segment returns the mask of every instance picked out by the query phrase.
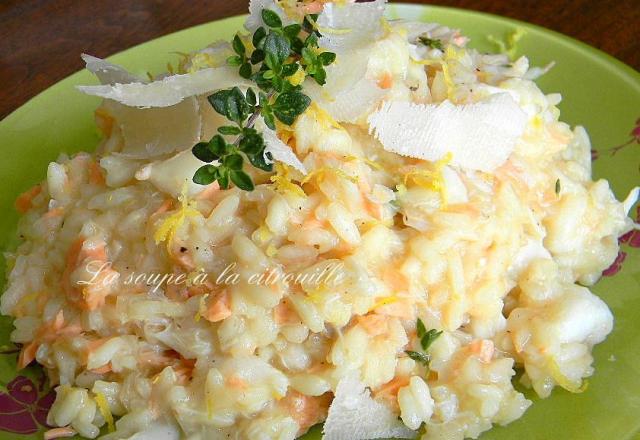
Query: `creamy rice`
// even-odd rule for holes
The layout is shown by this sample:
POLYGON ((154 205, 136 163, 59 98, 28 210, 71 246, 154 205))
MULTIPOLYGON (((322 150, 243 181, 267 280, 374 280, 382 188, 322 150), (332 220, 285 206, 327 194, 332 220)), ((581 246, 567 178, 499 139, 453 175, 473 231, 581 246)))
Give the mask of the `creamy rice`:
MULTIPOLYGON (((611 332, 613 320, 607 306, 587 289, 616 258, 619 236, 634 226, 605 180, 592 181, 589 138, 582 127, 573 129, 559 120, 558 95, 544 95, 530 78, 526 57, 512 62, 504 55, 483 55, 448 41, 448 49, 427 55, 442 63, 419 63, 412 57, 409 24, 392 22, 366 50, 369 77, 390 79, 385 100, 407 100, 418 103, 474 102, 499 90, 508 92, 527 115, 526 129, 506 161, 492 172, 473 171, 443 161, 429 162, 386 152, 368 131, 366 118, 337 122, 320 106, 311 106, 290 130, 281 127, 277 135, 291 147, 310 174, 277 163, 276 174, 250 171, 257 185, 253 192, 196 188, 170 176, 183 176, 180 154, 190 155, 189 144, 156 156, 126 155, 118 105, 106 100, 96 114, 105 137, 96 154, 63 155, 47 169, 47 179, 21 199, 20 246, 10 256, 9 286, 2 297, 2 313, 16 317, 11 340, 22 345, 21 367, 34 360, 43 366, 58 394, 47 421, 54 426, 70 427, 83 437, 94 438, 115 418, 115 429, 102 438, 122 439, 145 433, 148 437, 202 439, 232 438, 293 439, 325 419, 339 381, 352 373, 409 428, 428 440, 475 438, 494 424, 505 425, 521 417, 532 403, 512 386, 516 367, 523 370, 520 382, 546 398, 556 386, 580 393, 594 371, 591 349, 611 332), (278 271, 295 275, 317 273, 328 267, 337 268, 336 277, 317 283, 251 283, 252 276, 278 271), (429 368, 407 356, 405 350, 421 350, 415 327, 418 317, 428 329, 443 330, 429 350, 429 368), (182 276, 183 283, 152 284, 150 274, 182 276)), ((220 65, 211 49, 189 56, 184 71, 220 65)), ((206 140, 222 122, 201 104, 198 111, 210 116, 197 134, 206 140)))

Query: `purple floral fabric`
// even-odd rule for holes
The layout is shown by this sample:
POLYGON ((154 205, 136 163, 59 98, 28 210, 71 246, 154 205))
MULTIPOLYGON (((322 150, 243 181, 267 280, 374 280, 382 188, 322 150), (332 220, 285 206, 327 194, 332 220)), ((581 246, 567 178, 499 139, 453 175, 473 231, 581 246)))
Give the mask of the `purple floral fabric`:
POLYGON ((45 393, 42 390, 42 386, 38 387, 34 384, 32 380, 24 376, 16 376, 7 386, 7 392, 0 392, 0 430, 24 435, 33 434, 39 431, 41 426, 48 427, 46 420, 48 412, 55 399, 55 393, 52 389, 45 393))
MULTIPOLYGON (((619 238, 620 245, 626 245, 633 248, 640 248, 640 230, 633 230, 619 238)), ((620 250, 613 264, 603 272, 603 276, 612 276, 618 273, 622 269, 622 265, 628 255, 624 250, 620 250)), ((640 206, 637 206, 635 221, 640 223, 640 206)))

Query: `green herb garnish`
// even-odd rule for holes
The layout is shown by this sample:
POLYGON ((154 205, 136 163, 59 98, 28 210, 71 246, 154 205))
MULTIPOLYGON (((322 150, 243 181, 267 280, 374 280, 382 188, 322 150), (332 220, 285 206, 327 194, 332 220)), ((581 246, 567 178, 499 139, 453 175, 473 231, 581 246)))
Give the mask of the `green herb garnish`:
POLYGON ((557 179, 555 183, 555 194, 558 195, 560 194, 561 190, 561 184, 560 179, 557 179))
POLYGON ((434 329, 430 329, 432 330, 427 331, 425 335, 421 337, 421 340, 420 340, 423 350, 427 351, 435 340, 443 333, 442 331, 438 331, 434 329))
POLYGON ((405 352, 410 358, 427 366, 429 365, 430 357, 427 352, 433 343, 443 332, 433 329, 427 330, 422 320, 418 317, 416 324, 417 335, 420 340, 420 344, 422 348, 423 352, 411 351, 407 350, 405 352))
POLYGON ((265 171, 272 171, 271 156, 265 152, 264 137, 253 128, 258 117, 262 116, 268 129, 276 130, 276 120, 289 126, 311 105, 311 99, 303 93, 300 85, 305 76, 313 78, 320 86, 326 83, 326 72, 324 68, 335 61, 335 54, 328 52, 320 52, 318 48, 318 34, 313 25, 318 16, 305 16, 302 24, 292 24, 284 27, 280 18, 274 11, 263 9, 262 18, 267 27, 259 27, 251 37, 254 49, 250 50, 237 33, 231 44, 235 54, 227 59, 227 64, 239 67, 239 75, 256 83, 258 92, 251 88, 244 93, 237 87, 218 91, 207 97, 216 112, 226 117, 232 124, 220 127, 217 134, 207 142, 200 142, 192 148, 193 154, 205 164, 194 173, 193 180, 196 184, 207 185, 217 181, 222 189, 227 189, 231 183, 241 189, 249 191, 254 190, 254 184, 250 176, 243 170, 245 157, 252 166, 265 171), (230 136, 236 136, 232 142, 226 139, 230 136))
POLYGON ((417 362, 419 362, 425 365, 428 365, 430 360, 430 356, 427 354, 420 352, 408 350, 404 352, 412 359, 417 362))
POLYGON ((436 39, 432 39, 426 36, 426 33, 418 37, 419 42, 428 47, 441 50, 442 51, 444 50, 443 45, 441 40, 436 39))

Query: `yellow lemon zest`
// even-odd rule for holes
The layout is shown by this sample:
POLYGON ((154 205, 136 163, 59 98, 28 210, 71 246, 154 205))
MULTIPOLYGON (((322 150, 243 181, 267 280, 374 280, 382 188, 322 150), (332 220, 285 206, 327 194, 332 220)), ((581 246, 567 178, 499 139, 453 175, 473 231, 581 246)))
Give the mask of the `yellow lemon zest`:
POLYGON ((487 35, 487 40, 495 45, 500 53, 502 53, 508 56, 510 60, 514 60, 516 57, 516 53, 518 49, 518 43, 527 32, 522 28, 518 27, 513 31, 507 34, 506 38, 504 41, 492 35, 487 35))
POLYGON ((159 244, 166 241, 167 250, 170 252, 171 245, 178 229, 184 222, 187 217, 196 217, 201 215, 199 211, 190 206, 187 196, 187 187, 185 183, 181 195, 177 198, 181 202, 181 206, 177 211, 166 218, 155 231, 154 236, 155 243, 159 244))
MULTIPOLYGON (((247 33, 247 34, 238 33, 238 35, 250 54, 252 52, 255 50, 255 46, 253 44, 253 40, 252 35, 247 33)), ((226 58, 224 61, 226 62, 226 58)))
POLYGON ((290 175, 290 171, 289 167, 285 164, 278 162, 275 165, 276 173, 269 178, 274 185, 276 190, 277 191, 283 194, 291 194, 296 195, 300 197, 306 197, 304 190, 298 185, 292 182, 290 175))
POLYGON ((191 65, 188 69, 188 73, 192 73, 208 68, 218 67, 221 63, 217 62, 211 54, 207 53, 196 53, 191 56, 189 60, 191 65))
POLYGON ((377 301, 374 304, 368 311, 372 311, 382 306, 393 303, 397 301, 398 301, 398 297, 394 295, 390 295, 392 296, 385 297, 377 301))
POLYGON ((267 256, 272 257, 277 253, 277 249, 273 244, 269 244, 265 252, 267 256))
POLYGON ((199 322, 201 318, 206 312, 206 301, 209 295, 210 294, 205 294, 200 297, 199 302, 199 307, 197 312, 195 316, 194 317, 195 322, 199 322))
POLYGON ((533 128, 538 129, 540 129, 544 126, 543 121, 540 115, 535 115, 532 119, 531 124, 533 128))
POLYGON ((507 43, 508 49, 506 53, 512 61, 516 58, 517 46, 519 42, 526 33, 526 31, 522 28, 519 27, 507 36, 507 43))
POLYGON ((320 26, 316 23, 314 27, 322 34, 325 35, 343 35, 348 34, 352 32, 352 28, 329 28, 320 26))
POLYGON ((449 67, 447 63, 442 63, 441 67, 442 67, 443 76, 444 78, 447 89, 447 97, 451 100, 453 100, 454 92, 455 88, 455 84, 452 79, 450 72, 449 67))
POLYGON ((454 67, 453 62, 457 62, 461 60, 465 53, 463 49, 456 49, 454 46, 450 45, 445 49, 443 60, 426 60, 423 62, 419 62, 419 64, 431 65, 434 64, 440 64, 447 89, 447 95, 450 100, 453 101, 455 93, 456 87, 455 83, 454 83, 451 70, 454 67))
POLYGON ((365 157, 356 157, 358 156, 348 155, 350 156, 345 156, 346 161, 360 161, 367 164, 373 168, 377 170, 381 170, 385 168, 382 165, 377 162, 372 160, 365 157))
POLYGON ((304 176, 306 177, 301 181, 301 185, 303 185, 315 178, 317 182, 322 182, 326 178, 327 174, 333 174, 341 178, 349 180, 355 183, 359 180, 356 176, 352 176, 348 174, 344 171, 338 168, 332 167, 321 167, 304 176))
POLYGON ((23 315, 23 310, 25 306, 29 303, 35 302, 35 301, 41 293, 42 292, 33 292, 22 297, 16 304, 14 308, 16 315, 23 315))
POLYGON ((442 169, 451 162, 453 156, 451 152, 448 152, 444 157, 433 164, 433 169, 429 170, 417 168, 413 169, 404 175, 404 185, 407 185, 409 181, 413 181, 417 185, 430 190, 440 193, 443 208, 447 206, 448 198, 446 187, 442 173, 442 169))
POLYGON ((294 138, 295 133, 291 126, 286 125, 277 120, 276 119, 275 125, 276 123, 276 132, 277 136, 283 143, 288 144, 291 139, 294 138))
POLYGON ((582 393, 587 389, 588 385, 588 381, 573 381, 563 374, 559 366, 554 358, 550 358, 547 362, 547 366, 551 375, 551 376, 556 383, 563 388, 572 393, 582 393))
POLYGON ((420 65, 425 65, 429 66, 434 65, 443 64, 443 61, 439 59, 418 59, 411 57, 410 56, 410 61, 420 65))
POLYGON ((306 77, 305 70, 301 68, 297 68, 299 69, 292 75, 288 77, 289 82, 294 86, 297 86, 303 83, 306 77))
POLYGON ((336 121, 329 113, 319 106, 316 102, 312 102, 307 111, 313 116, 315 120, 323 126, 323 128, 335 128, 340 130, 344 130, 341 124, 336 121))
POLYGON ((188 53, 177 51, 172 52, 180 57, 180 60, 179 60, 177 65, 178 73, 184 74, 188 72, 185 68, 186 64, 189 60, 190 59, 190 55, 188 53))
POLYGON ((323 300, 326 293, 327 292, 318 286, 318 288, 311 290, 306 291, 306 297, 312 302, 316 304, 321 304, 323 300))
POLYGON ((385 36, 390 34, 393 31, 387 19, 383 17, 381 17, 380 22, 381 26, 383 29, 385 36))
POLYGON ((106 398, 103 393, 99 392, 95 392, 95 397, 94 399, 96 403, 101 414, 105 420, 107 424, 109 433, 115 431, 114 419, 110 409, 109 404, 106 398))
POLYGON ((298 20, 300 17, 300 12, 296 1, 286 0, 276 0, 275 3, 284 11, 288 18, 298 20))
POLYGON ((252 235, 252 239, 257 242, 263 244, 268 242, 273 236, 272 232, 264 225, 262 225, 256 229, 253 233, 252 235))

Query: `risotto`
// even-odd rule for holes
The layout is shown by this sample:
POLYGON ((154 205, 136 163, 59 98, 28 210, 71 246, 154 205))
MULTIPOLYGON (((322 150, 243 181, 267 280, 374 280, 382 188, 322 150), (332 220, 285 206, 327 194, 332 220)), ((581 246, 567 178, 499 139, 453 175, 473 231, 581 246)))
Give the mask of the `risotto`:
POLYGON ((18 198, 20 246, 9 256, 8 286, 2 297, 1 313, 15 317, 12 341, 21 345, 19 368, 36 361, 44 368, 58 395, 48 416, 49 438, 74 435, 108 439, 295 439, 323 421, 325 439, 418 438, 425 440, 476 438, 494 424, 505 425, 521 417, 532 402, 513 387, 516 380, 544 399, 556 386, 582 393, 594 371, 591 349, 611 332, 614 320, 606 304, 588 289, 617 256, 619 236, 637 226, 626 216, 638 193, 619 203, 605 180, 592 181, 589 139, 584 129, 559 122, 559 94, 545 95, 532 81, 547 69, 531 68, 525 56, 512 61, 507 54, 487 55, 466 47, 466 37, 441 25, 383 20, 384 0, 366 3, 291 2, 251 1, 247 30, 252 32, 263 25, 260 10, 271 9, 287 24, 302 10, 315 14, 321 50, 332 50, 337 56, 322 87, 304 75, 296 79, 313 101, 291 126, 277 124, 275 133, 257 121, 275 165, 272 172, 245 169, 255 184, 254 191, 193 183, 192 175, 202 164, 190 151, 195 143, 210 139, 226 121, 210 107, 206 97, 218 89, 236 85, 246 92, 247 81, 225 63, 234 53, 231 44, 219 42, 184 57, 176 71, 145 80, 101 60, 86 56, 87 65, 104 84, 82 89, 105 98, 95 115, 103 140, 94 154, 62 155, 47 168, 46 179, 18 198))

